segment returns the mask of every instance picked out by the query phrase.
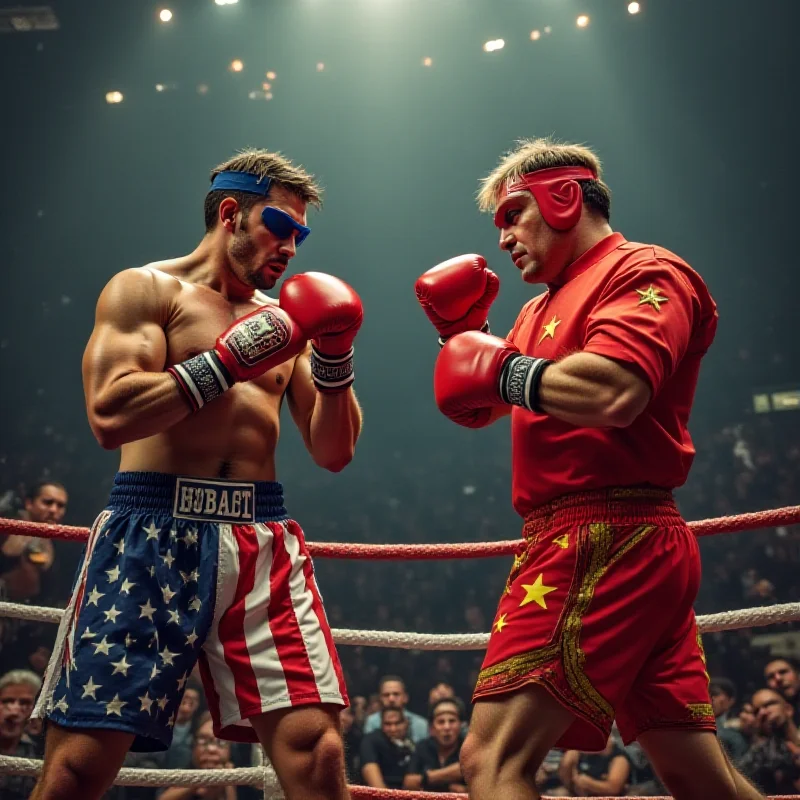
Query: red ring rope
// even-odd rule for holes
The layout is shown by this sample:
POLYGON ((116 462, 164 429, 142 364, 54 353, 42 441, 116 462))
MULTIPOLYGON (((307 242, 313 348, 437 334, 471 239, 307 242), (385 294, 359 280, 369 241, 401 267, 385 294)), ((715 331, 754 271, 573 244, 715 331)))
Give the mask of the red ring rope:
MULTIPOLYGON (((422 544, 365 544, 324 542, 308 543, 311 556, 322 558, 383 560, 435 560, 503 556, 517 553, 524 543, 521 538, 509 541, 462 543, 422 544)), ((697 536, 705 536, 800 523, 800 505, 703 520, 687 523, 697 536)), ((0 535, 9 534, 33 535, 45 538, 83 541, 88 537, 89 529, 56 524, 36 523, 25 520, 0 519, 0 535)))

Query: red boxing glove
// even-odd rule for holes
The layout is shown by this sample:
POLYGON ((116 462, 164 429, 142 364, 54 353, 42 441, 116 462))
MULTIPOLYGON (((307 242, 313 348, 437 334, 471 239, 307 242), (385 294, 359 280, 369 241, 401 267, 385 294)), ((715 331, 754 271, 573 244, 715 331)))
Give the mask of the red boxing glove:
POLYGON ((470 330, 488 330, 487 320, 489 309, 499 290, 499 280, 496 274, 487 268, 485 259, 481 255, 467 254, 446 261, 429 270, 418 279, 415 286, 416 294, 419 302, 428 317, 440 334, 440 344, 453 335, 470 330))
POLYGON ((275 305, 266 305, 253 311, 236 321, 218 338, 214 348, 166 369, 176 381, 195 411, 230 388, 236 383, 251 380, 262 375, 274 367, 298 355, 306 346, 307 337, 285 312, 275 305))
POLYGON ((551 362, 545 359, 522 356, 515 345, 503 339, 479 332, 467 332, 455 336, 445 344, 436 361, 434 376, 434 391, 438 408, 453 421, 465 427, 480 428, 490 423, 492 407, 508 404, 518 405, 529 410, 537 410, 536 401, 538 387, 543 371, 551 362))
POLYGON ((354 381, 353 358, 353 342, 363 320, 363 308, 359 296, 349 285, 337 278, 327 274, 311 272, 293 276, 283 284, 279 298, 280 305, 297 323, 307 337, 313 339, 311 363, 312 373, 317 388, 324 392, 336 392, 346 390, 354 381))

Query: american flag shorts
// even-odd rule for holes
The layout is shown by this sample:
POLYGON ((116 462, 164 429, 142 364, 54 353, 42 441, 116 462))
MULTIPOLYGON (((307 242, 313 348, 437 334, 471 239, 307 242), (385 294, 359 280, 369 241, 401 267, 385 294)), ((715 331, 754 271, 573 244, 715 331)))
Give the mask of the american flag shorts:
POLYGON ((209 480, 154 473, 123 472, 116 475, 109 503, 94 524, 34 714, 69 728, 105 728, 134 733, 134 752, 167 749, 185 685, 197 662, 217 735, 228 740, 252 742, 258 740, 248 719, 267 711, 311 704, 348 704, 343 676, 302 530, 284 510, 282 487, 279 483, 209 480))

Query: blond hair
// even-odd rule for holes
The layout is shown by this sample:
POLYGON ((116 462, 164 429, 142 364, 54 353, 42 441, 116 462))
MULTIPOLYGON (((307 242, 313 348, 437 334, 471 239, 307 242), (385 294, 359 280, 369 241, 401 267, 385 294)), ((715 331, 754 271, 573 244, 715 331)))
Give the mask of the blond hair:
MULTIPOLYGON (((237 171, 255 175, 260 179, 269 178, 273 185, 279 186, 298 197, 303 201, 318 208, 322 206, 322 189, 314 177, 301 166, 295 164, 278 152, 252 148, 240 151, 237 155, 218 165, 211 171, 210 182, 222 171, 237 171)), ((207 232, 215 228, 220 203, 226 196, 235 198, 245 214, 261 198, 256 194, 227 190, 213 190, 207 194, 204 208, 206 228, 207 232)))
POLYGON ((519 139, 514 149, 504 154, 496 168, 481 180, 477 198, 478 207, 481 211, 493 213, 497 206, 497 201, 507 182, 514 182, 528 173, 550 168, 574 166, 589 168, 597 176, 596 180, 579 181, 582 189, 585 202, 608 219, 610 215, 610 188, 601 180, 602 168, 600 160, 592 150, 582 145, 560 143, 550 138, 519 139))

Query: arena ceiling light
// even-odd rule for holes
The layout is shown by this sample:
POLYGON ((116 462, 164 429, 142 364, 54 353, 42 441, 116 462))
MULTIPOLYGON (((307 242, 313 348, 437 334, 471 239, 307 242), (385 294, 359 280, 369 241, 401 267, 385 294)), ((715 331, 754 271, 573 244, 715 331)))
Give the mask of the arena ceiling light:
POLYGON ((531 31, 530 38, 532 41, 536 41, 540 39, 541 37, 541 31, 537 30, 535 30, 531 31))
POLYGON ((627 9, 629 14, 638 14, 641 9, 640 2, 629 2, 627 9))
POLYGON ((422 61, 422 65, 425 67, 431 67, 433 63, 433 59, 430 57, 424 57, 422 61))
POLYGON ((215 4, 219 6, 221 6, 234 5, 238 3, 238 0, 215 0, 215 4))
POLYGON ((587 15, 580 15, 576 21, 577 26, 583 28, 588 27, 590 19, 587 15))
POLYGON ((173 12, 167 8, 163 8, 159 13, 159 18, 162 23, 166 23, 170 22, 173 18, 173 12))
POLYGON ((242 72, 244 68, 243 60, 238 59, 234 59, 229 66, 230 71, 235 72, 242 72))
POLYGON ((124 98, 123 94, 119 91, 111 91, 106 93, 105 97, 107 104, 118 104, 122 102, 124 98))
POLYGON ((504 48, 506 42, 502 39, 488 40, 483 46, 484 52, 493 52, 504 48))

